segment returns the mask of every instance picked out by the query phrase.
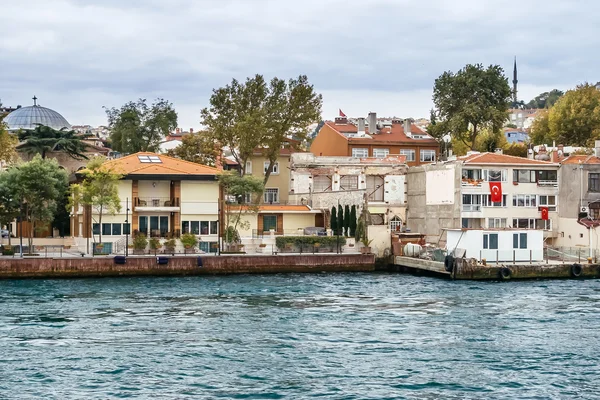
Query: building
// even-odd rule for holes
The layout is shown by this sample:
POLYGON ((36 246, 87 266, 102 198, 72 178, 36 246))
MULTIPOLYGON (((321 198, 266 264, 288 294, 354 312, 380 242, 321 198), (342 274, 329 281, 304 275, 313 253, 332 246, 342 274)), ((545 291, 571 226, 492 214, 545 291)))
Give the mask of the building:
POLYGON ((540 114, 543 111, 539 109, 526 109, 517 108, 513 109, 510 109, 507 124, 511 124, 515 126, 519 130, 529 130, 535 120, 540 114))
POLYGON ((447 232, 447 248, 448 254, 456 249, 465 249, 465 258, 474 258, 478 260, 484 259, 489 262, 494 262, 498 261, 505 262, 519 262, 540 261, 544 259, 544 238, 543 231, 539 230, 510 229, 506 228, 504 229, 449 229, 447 232))
POLYGON ((364 158, 383 158, 389 155, 402 155, 406 157, 406 165, 413 166, 434 162, 438 159, 439 151, 439 144, 435 139, 413 123, 410 119, 392 119, 387 123, 379 122, 375 113, 370 113, 368 119, 359 118, 354 122, 345 117, 339 117, 333 121, 326 121, 311 144, 310 151, 317 156, 330 156, 364 158))
MULTIPOLYGON (((557 244, 562 247, 589 247, 591 242, 593 248, 598 249, 598 238, 596 228, 600 223, 600 157, 593 155, 572 155, 561 161, 560 176, 560 187, 559 202, 561 206, 559 210, 559 233, 557 244)), ((596 146, 600 147, 600 141, 596 141, 596 146)))
POLYGON ((185 131, 180 128, 176 128, 175 132, 170 133, 159 145, 159 153, 166 153, 170 150, 174 149, 182 144, 183 138, 184 136, 194 134, 194 130, 191 127, 189 131, 185 131))
MULTIPOLYGON (((121 202, 121 211, 114 215, 103 215, 101 225, 99 221, 97 209, 79 207, 73 214, 71 231, 75 237, 83 239, 89 238, 95 242, 102 231, 102 243, 113 243, 112 252, 120 252, 119 246, 124 246, 124 235, 129 229, 125 222, 128 219, 131 233, 144 233, 149 237, 178 237, 183 233, 192 233, 199 236, 200 249, 207 252, 216 250, 214 246, 218 241, 218 230, 220 189, 217 179, 218 169, 153 153, 137 153, 117 159, 108 161, 103 165, 125 175, 119 183, 118 191, 121 202)), ((78 240, 79 245, 86 245, 86 241, 78 240)))
POLYGON ((51 109, 43 107, 37 104, 37 99, 34 95, 34 105, 25 107, 20 107, 10 113, 5 117, 3 122, 5 123, 9 132, 16 132, 22 129, 34 129, 39 125, 47 126, 57 130, 66 129, 71 129, 71 126, 67 120, 59 113, 51 109))
POLYGON ((558 177, 559 163, 511 156, 495 153, 481 153, 473 152, 468 155, 448 162, 410 168, 407 175, 408 196, 407 227, 412 231, 426 234, 429 242, 444 242, 446 238, 446 230, 461 228, 480 229, 499 228, 542 229, 547 244, 553 243, 558 235, 558 200, 559 186, 558 177), (491 188, 496 188, 499 201, 493 201, 491 188))
POLYGON ((508 143, 512 144, 513 143, 525 143, 529 142, 529 134, 521 129, 515 128, 504 128, 504 134, 508 143))

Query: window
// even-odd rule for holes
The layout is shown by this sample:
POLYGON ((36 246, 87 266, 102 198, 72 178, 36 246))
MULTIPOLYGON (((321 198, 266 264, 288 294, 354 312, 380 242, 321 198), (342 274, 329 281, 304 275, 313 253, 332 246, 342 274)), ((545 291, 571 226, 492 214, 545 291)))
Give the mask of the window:
POLYGON ((182 232, 183 234, 190 233, 190 222, 188 221, 183 221, 182 224, 182 232))
POLYGON ((102 234, 105 235, 111 235, 112 230, 111 228, 111 224, 109 223, 103 223, 102 226, 102 234))
POLYGON ((252 161, 246 161, 245 175, 246 174, 252 174, 252 161))
POLYGON ((536 207, 537 200, 537 196, 535 195, 524 195, 518 194, 520 195, 513 195, 513 206, 516 207, 536 207))
POLYGON ((122 225, 120 224, 112 224, 112 235, 115 236, 120 236, 121 234, 121 229, 122 225))
POLYGON ((525 233, 514 233, 513 236, 513 248, 516 249, 527 249, 527 234, 525 233))
POLYGON ((402 227, 402 221, 400 217, 396 216, 394 216, 390 221, 389 226, 390 224, 390 229, 392 232, 397 231, 401 231, 402 227))
POLYGON ((491 202, 491 195, 483 195, 483 199, 482 204, 483 202, 483 207, 506 207, 507 205, 507 195, 503 194, 505 195, 502 195, 502 202, 491 202))
POLYGON ((203 241, 199 243, 199 247, 201 251, 203 251, 207 253, 211 252, 212 253, 216 253, 218 248, 218 243, 216 242, 205 242, 203 241))
POLYGON ((207 221, 200 221, 200 234, 203 235, 208 235, 209 233, 209 222, 207 221))
POLYGON ((322 175, 318 175, 313 177, 313 192, 322 192, 331 191, 332 189, 332 180, 330 176, 322 175))
POLYGON ((462 209, 464 211, 481 211, 481 195, 469 194, 463 194, 462 197, 463 204, 462 209))
POLYGON ((152 156, 144 155, 138 155, 138 158, 141 163, 162 163, 162 162, 158 156, 150 155, 152 156))
POLYGON ((483 249, 498 249, 498 234, 493 233, 495 234, 489 233, 491 234, 484 234, 483 237, 483 249))
POLYGON ((552 220, 535 219, 535 229, 542 230, 552 231, 552 220))
POLYGON ((488 218, 488 228, 506 228, 507 224, 507 219, 505 218, 488 218))
POLYGON ((544 207, 548 207, 549 212, 550 211, 556 211, 556 196, 552 195, 540 195, 539 198, 538 205, 544 207))
POLYGON ((99 235, 100 233, 100 224, 96 223, 95 222, 92 226, 92 233, 95 235, 99 235))
MULTIPOLYGON (((277 162, 275 162, 274 166, 273 164, 273 169, 271 173, 273 175, 278 175, 279 173, 279 163, 277 162)), ((266 174, 268 170, 270 163, 269 161, 265 161, 264 164, 264 174, 266 174)))
POLYGON ((557 181, 557 171, 538 171, 537 180, 539 181, 550 181, 554 182, 557 181))
POLYGON ((363 158, 369 157, 368 156, 368 148, 353 148, 352 151, 352 157, 363 158))
POLYGON ((536 181, 536 171, 532 170, 515 170, 517 169, 513 170, 513 182, 526 183, 535 183, 536 181))
POLYGON ((341 176, 340 183, 340 190, 354 190, 358 189, 358 176, 350 175, 343 175, 345 176, 341 176))
POLYGON ((275 215, 264 215, 263 218, 263 230, 264 232, 268 232, 272 229, 277 232, 277 216, 275 215))
POLYGON ((415 152, 415 150, 411 149, 401 149, 399 153, 401 155, 407 156, 406 157, 406 162, 412 162, 416 161, 415 152))
POLYGON ((487 170, 482 170, 483 174, 483 178, 485 181, 492 182, 505 182, 507 179, 507 170, 496 170, 491 169, 487 170))
POLYGON ((482 179, 482 171, 478 169, 463 169, 462 172, 462 179, 469 180, 478 180, 482 179))
POLYGON ((124 223, 123 226, 123 234, 128 235, 132 234, 131 233, 131 224, 129 223, 124 223))
POLYGON ((434 150, 420 150, 420 161, 423 162, 433 162, 435 161, 436 151, 434 150))
POLYGON ((381 176, 369 175, 366 178, 366 186, 368 199, 369 201, 382 202, 384 201, 384 180, 381 176))
POLYGON ((522 218, 516 219, 517 218, 513 219, 513 228, 524 229, 535 229, 535 219, 531 218, 522 218))
POLYGON ((197 235, 198 235, 200 231, 199 228, 199 221, 191 221, 191 229, 190 233, 197 235))
POLYGON ((375 148, 373 150, 373 157, 378 158, 384 158, 388 156, 389 154, 389 149, 375 148))
POLYGON ((473 228, 473 219, 469 218, 462 218, 461 223, 461 227, 464 228, 473 228))
POLYGON ((591 192, 600 192, 600 173, 589 173, 588 178, 588 191, 591 192))
POLYGON ((269 189, 265 189, 264 196, 264 202, 270 204, 275 203, 279 203, 278 192, 279 194, 279 189, 277 188, 267 188, 269 189))

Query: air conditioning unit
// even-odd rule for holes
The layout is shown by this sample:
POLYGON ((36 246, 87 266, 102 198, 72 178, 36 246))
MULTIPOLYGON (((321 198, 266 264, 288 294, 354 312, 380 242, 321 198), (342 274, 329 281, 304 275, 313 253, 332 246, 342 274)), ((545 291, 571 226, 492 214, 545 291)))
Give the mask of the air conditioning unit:
POLYGON ((588 207, 584 207, 586 206, 582 207, 581 206, 580 211, 582 213, 587 213, 588 211, 588 207))

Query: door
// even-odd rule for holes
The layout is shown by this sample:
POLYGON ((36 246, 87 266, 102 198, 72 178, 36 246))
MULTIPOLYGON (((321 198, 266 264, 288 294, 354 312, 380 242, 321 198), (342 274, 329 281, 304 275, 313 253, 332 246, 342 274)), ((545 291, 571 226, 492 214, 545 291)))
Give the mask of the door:
POLYGON ((160 216, 159 222, 160 226, 160 231, 161 237, 166 237, 169 230, 169 222, 168 224, 169 217, 167 216, 160 216))
POLYGON ((277 216, 275 215, 264 215, 263 218, 263 230, 264 232, 268 232, 272 229, 277 232, 277 216))
POLYGON ((160 236, 159 223, 159 217, 157 216, 151 216, 150 219, 150 233, 151 237, 158 237, 160 236))
POLYGON ((146 216, 140 216, 139 219, 139 232, 147 236, 148 236, 148 217, 146 216))

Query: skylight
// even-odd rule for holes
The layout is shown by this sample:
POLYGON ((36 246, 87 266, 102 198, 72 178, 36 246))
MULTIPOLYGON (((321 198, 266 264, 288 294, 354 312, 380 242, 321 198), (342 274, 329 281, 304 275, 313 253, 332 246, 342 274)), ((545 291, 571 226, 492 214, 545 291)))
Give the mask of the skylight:
POLYGON ((151 156, 145 155, 138 155, 138 158, 141 163, 162 163, 162 162, 158 156, 152 155, 151 156))

